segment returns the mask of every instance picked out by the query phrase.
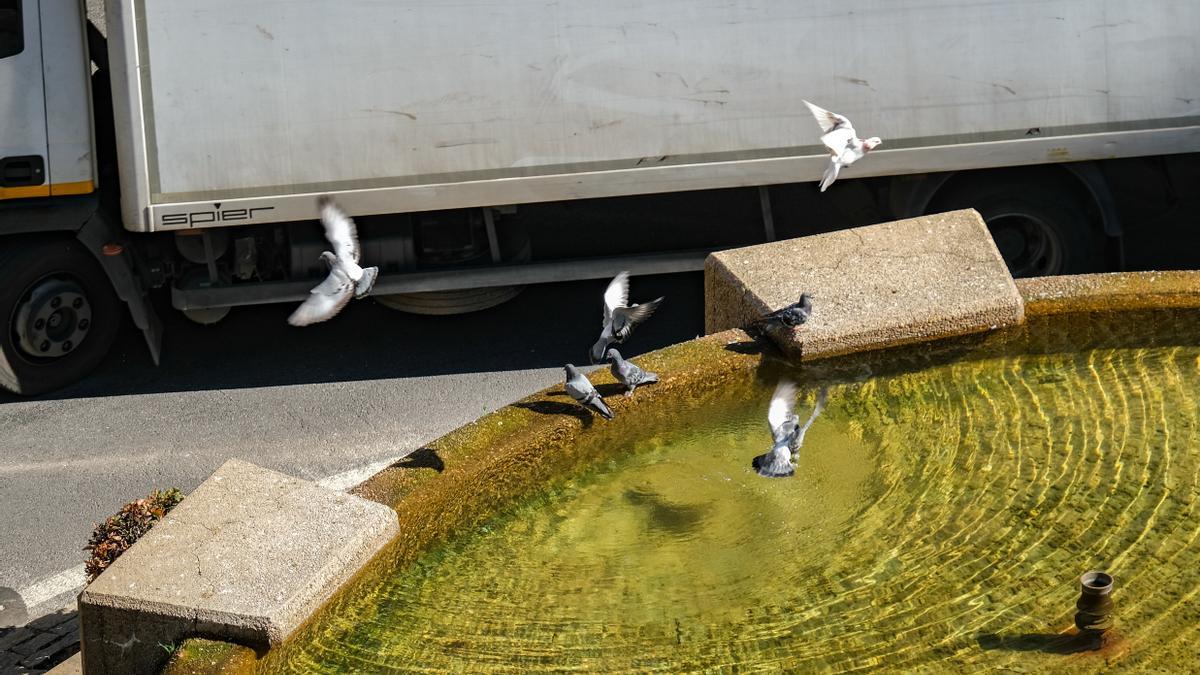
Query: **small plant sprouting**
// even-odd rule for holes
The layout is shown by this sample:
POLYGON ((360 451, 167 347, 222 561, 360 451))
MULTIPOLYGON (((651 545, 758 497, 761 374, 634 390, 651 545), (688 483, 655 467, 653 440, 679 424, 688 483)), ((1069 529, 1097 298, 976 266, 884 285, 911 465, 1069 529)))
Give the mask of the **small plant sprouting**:
POLYGON ((176 487, 163 491, 154 490, 148 497, 124 505, 119 512, 96 526, 84 550, 92 553, 85 565, 89 583, 95 579, 127 549, 161 519, 183 499, 183 495, 176 487))

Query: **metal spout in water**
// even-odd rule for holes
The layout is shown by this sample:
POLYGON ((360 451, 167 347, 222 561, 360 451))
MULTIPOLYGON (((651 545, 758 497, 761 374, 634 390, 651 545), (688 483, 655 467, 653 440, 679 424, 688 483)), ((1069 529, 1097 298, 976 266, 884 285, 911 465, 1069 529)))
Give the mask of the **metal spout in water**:
POLYGON ((1075 625, 1081 632, 1096 634, 1102 633, 1113 627, 1112 615, 1114 604, 1111 595, 1114 580, 1109 574, 1099 571, 1089 571, 1080 577, 1081 594, 1076 604, 1075 625))

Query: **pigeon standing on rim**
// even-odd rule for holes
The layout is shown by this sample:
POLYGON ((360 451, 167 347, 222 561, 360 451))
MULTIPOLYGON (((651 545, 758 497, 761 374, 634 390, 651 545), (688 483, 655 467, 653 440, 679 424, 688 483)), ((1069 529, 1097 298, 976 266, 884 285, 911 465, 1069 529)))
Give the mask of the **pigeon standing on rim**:
POLYGON ((658 375, 644 370, 632 362, 624 359, 616 349, 608 348, 606 355, 611 362, 610 370, 616 380, 627 388, 625 396, 632 396, 635 389, 641 385, 659 382, 658 375))
POLYGON ((753 468, 763 477, 787 477, 794 475, 796 456, 807 431, 824 407, 827 391, 822 387, 810 417, 802 427, 799 426, 799 419, 794 410, 796 386, 792 381, 782 380, 777 386, 770 403, 768 413, 768 421, 773 439, 773 446, 770 452, 755 457, 752 461, 753 468))
POLYGON ((606 419, 612 420, 614 415, 605 403, 599 393, 583 373, 571 364, 564 365, 565 377, 564 389, 575 401, 599 414, 606 419))
POLYGON ((812 305, 811 296, 807 293, 802 293, 798 301, 778 310, 768 313, 748 326, 745 331, 753 337, 760 337, 766 334, 771 329, 784 327, 791 328, 798 326, 806 322, 812 313, 812 305))
POLYGON ((636 325, 643 322, 653 314, 665 297, 660 297, 647 303, 628 305, 628 271, 622 271, 610 282, 604 294, 604 306, 602 332, 598 340, 590 350, 591 363, 597 363, 604 359, 609 344, 621 344, 627 339, 636 325))
POLYGON ((325 280, 311 290, 309 297, 288 317, 288 323, 295 326, 304 326, 332 319, 353 297, 362 298, 369 293, 378 275, 378 267, 363 268, 359 265, 360 249, 354 222, 327 196, 318 197, 318 209, 326 238, 335 251, 323 251, 320 257, 329 267, 329 273, 325 280))
POLYGON ((821 140, 831 154, 831 159, 820 184, 820 191, 824 192, 837 178, 841 168, 852 164, 883 143, 879 137, 872 137, 864 140, 858 137, 849 119, 844 116, 824 109, 805 100, 803 102, 813 114, 822 130, 821 140))

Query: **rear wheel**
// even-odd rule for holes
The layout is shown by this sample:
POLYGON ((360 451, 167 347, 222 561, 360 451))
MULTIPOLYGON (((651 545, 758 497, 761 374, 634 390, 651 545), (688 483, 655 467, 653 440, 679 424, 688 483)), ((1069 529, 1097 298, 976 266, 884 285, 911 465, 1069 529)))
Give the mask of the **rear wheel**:
POLYGON ((525 286, 502 286, 491 288, 484 288, 418 293, 384 295, 373 298, 379 303, 391 309, 417 314, 432 315, 452 315, 484 310, 501 304, 515 297, 523 290, 525 286))
POLYGON ((0 387, 19 394, 34 395, 58 389, 83 377, 102 361, 116 337, 123 314, 121 304, 99 264, 76 239, 34 241, 20 240, 0 244, 0 317, 6 321, 0 341, 0 387))
POLYGON ((1104 237, 1091 222, 1086 205, 1065 189, 1058 190, 1039 184, 1000 181, 986 185, 952 188, 952 192, 935 199, 927 211, 936 212, 965 208, 976 208, 986 223, 1014 278, 1082 273, 1096 270, 1103 265, 1104 237))
MULTIPOLYGON (((426 270, 488 264, 490 251, 482 209, 473 209, 468 211, 428 214, 417 226, 415 247, 418 263, 426 270)), ((526 287, 517 285, 416 293, 408 293, 371 296, 379 303, 391 309, 417 314, 434 315, 460 314, 484 310, 506 302, 517 296, 526 287)), ((501 261, 508 263, 525 262, 531 259, 531 247, 528 233, 516 222, 496 226, 497 239, 501 261)))

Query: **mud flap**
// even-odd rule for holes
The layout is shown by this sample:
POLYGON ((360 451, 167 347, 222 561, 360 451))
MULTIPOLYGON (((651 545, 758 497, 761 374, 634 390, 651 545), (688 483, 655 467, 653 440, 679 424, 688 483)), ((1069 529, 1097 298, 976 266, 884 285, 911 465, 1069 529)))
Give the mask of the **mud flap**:
POLYGON ((111 243, 124 244, 123 230, 108 221, 100 210, 95 210, 75 235, 98 260, 110 281, 117 295, 128 307, 135 324, 143 333, 154 364, 159 366, 162 340, 162 323, 150 303, 146 292, 134 271, 133 261, 129 250, 123 247, 118 255, 106 255, 103 251, 104 246, 111 243))

